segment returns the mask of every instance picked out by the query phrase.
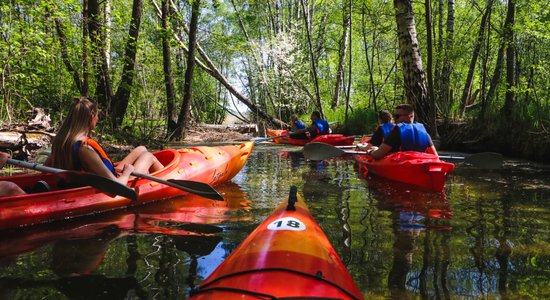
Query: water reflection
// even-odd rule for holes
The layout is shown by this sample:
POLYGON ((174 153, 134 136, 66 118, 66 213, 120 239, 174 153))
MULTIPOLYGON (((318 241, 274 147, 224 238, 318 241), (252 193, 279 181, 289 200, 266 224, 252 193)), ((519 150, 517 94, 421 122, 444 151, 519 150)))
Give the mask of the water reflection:
POLYGON ((377 208, 381 211, 387 211, 393 237, 391 266, 387 278, 390 297, 394 299, 404 299, 415 298, 415 294, 419 293, 424 299, 433 297, 449 299, 450 295, 447 285, 447 274, 450 252, 448 242, 450 236, 452 212, 445 193, 435 193, 415 190, 406 185, 397 184, 375 177, 369 176, 366 180, 372 197, 378 199, 377 208), (420 270, 414 268, 415 256, 420 257, 415 260, 421 262, 420 270))
POLYGON ((143 299, 182 299, 192 287, 201 283, 272 210, 288 193, 289 186, 296 185, 317 221, 344 262, 366 298, 402 299, 413 298, 499 298, 506 299, 529 298, 545 298, 548 293, 550 258, 549 227, 550 169, 506 163, 503 170, 489 172, 472 168, 457 167, 454 174, 448 178, 444 195, 417 191, 374 177, 362 178, 349 159, 332 160, 319 163, 304 161, 300 153, 278 148, 258 147, 252 154, 246 166, 233 180, 234 184, 219 187, 220 192, 230 201, 218 202, 197 198, 176 199, 129 211, 104 214, 71 222, 0 234, 0 299, 32 299, 43 295, 58 298, 79 291, 89 293, 90 297, 104 293, 115 299, 120 296, 143 299))
POLYGON ((70 298, 81 299, 123 299, 131 295, 144 300, 152 296, 167 299, 178 297, 185 293, 185 288, 181 286, 181 279, 174 272, 181 260, 182 251, 190 258, 191 262, 188 266, 187 284, 192 289, 197 272, 197 259, 211 253, 223 238, 217 234, 223 231, 222 227, 212 225, 230 221, 246 221, 250 217, 239 212, 251 209, 247 195, 235 184, 229 183, 219 187, 219 191, 226 197, 226 201, 213 201, 196 196, 188 196, 134 208, 130 210, 77 219, 73 221, 52 224, 14 231, 5 231, 0 238, 0 264, 7 269, 16 269, 20 260, 30 253, 31 257, 42 252, 50 259, 30 267, 42 268, 47 273, 52 272, 58 279, 43 280, 30 273, 31 278, 7 277, 0 278, 0 289, 4 295, 32 294, 32 289, 45 287, 57 290, 70 298), (109 268, 109 264, 122 258, 120 250, 113 250, 122 246, 127 247, 126 272, 112 278, 92 273, 102 273, 109 268), (143 289, 135 276, 151 276, 162 289, 154 289, 148 292, 143 289), (140 235, 153 242, 149 246, 154 250, 143 254, 139 253, 144 244, 139 239, 140 235), (144 275, 140 268, 139 263, 144 263, 147 270, 144 275), (108 256, 110 251, 116 252, 115 257, 108 256))

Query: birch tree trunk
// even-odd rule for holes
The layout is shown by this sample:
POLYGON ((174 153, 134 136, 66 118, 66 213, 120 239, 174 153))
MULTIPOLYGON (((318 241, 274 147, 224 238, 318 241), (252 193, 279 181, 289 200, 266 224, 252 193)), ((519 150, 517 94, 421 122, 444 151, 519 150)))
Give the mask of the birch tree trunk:
POLYGON ((434 108, 431 113, 435 114, 433 116, 434 120, 436 116, 435 113, 435 106, 436 108, 435 101, 434 89, 433 74, 433 51, 432 30, 433 26, 432 21, 432 17, 431 0, 425 0, 425 11, 426 17, 425 21, 426 25, 427 49, 427 72, 428 94, 428 100, 432 108, 434 108))
POLYGON ((331 104, 331 108, 335 109, 339 104, 340 93, 342 89, 342 85, 344 74, 344 68, 347 51, 349 38, 349 29, 351 21, 350 11, 348 10, 349 6, 344 2, 343 25, 343 31, 341 39, 339 45, 339 60, 336 77, 336 81, 335 88, 331 104))
POLYGON ((412 6, 412 0, 394 0, 394 5, 396 13, 396 18, 398 33, 400 55, 403 71, 405 93, 409 103, 414 107, 418 121, 424 123, 428 131, 432 136, 436 136, 437 132, 434 115, 432 110, 433 108, 428 99, 428 94, 426 84, 426 80, 419 49, 414 14, 412 6))
POLYGON ((452 105, 450 97, 450 80, 451 68, 450 53, 452 53, 454 42, 454 0, 448 0, 447 15, 446 35, 443 52, 444 52, 443 65, 441 72, 439 92, 441 96, 441 103, 446 117, 448 117, 452 105))

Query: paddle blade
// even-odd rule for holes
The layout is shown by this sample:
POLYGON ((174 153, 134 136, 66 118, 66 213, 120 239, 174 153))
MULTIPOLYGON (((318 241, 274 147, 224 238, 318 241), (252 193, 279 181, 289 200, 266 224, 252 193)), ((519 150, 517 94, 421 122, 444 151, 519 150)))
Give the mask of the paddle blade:
POLYGON ((208 184, 200 182, 194 181, 183 180, 173 179, 168 179, 167 181, 177 185, 182 189, 190 193, 198 195, 210 199, 220 201, 224 201, 224 199, 213 187, 208 184))
POLYGON ((312 142, 305 145, 303 149, 304 157, 309 160, 322 160, 340 156, 347 153, 346 151, 324 143, 312 142))
POLYGON ((489 169, 498 169, 502 168, 503 164, 503 155, 499 153, 493 152, 480 152, 482 153, 477 153, 469 155, 465 157, 464 162, 469 164, 478 168, 489 169))
POLYGON ((130 199, 133 201, 137 201, 137 195, 135 191, 131 188, 116 181, 104 177, 89 173, 84 172, 72 171, 62 171, 62 172, 53 173, 58 177, 69 183, 75 183, 84 186, 91 186, 106 193, 110 194, 119 195, 130 199))

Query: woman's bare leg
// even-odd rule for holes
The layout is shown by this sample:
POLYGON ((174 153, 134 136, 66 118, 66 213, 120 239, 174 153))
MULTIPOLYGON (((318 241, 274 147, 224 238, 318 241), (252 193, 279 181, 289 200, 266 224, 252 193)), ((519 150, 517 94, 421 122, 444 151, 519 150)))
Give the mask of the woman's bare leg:
POLYGON ((147 151, 147 150, 144 146, 140 146, 136 148, 121 161, 120 164, 132 164, 134 167, 134 171, 144 173, 149 173, 154 172, 160 170, 164 167, 158 160, 154 155, 147 151))

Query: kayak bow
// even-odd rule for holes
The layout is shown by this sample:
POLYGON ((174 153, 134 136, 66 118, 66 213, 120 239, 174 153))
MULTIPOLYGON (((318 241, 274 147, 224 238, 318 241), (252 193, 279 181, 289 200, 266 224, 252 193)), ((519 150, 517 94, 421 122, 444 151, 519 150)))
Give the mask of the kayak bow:
POLYGON ((333 247, 308 210, 306 205, 296 191, 296 187, 292 187, 287 203, 283 203, 246 238, 238 247, 201 285, 197 290, 193 291, 191 299, 271 299, 282 298, 303 299, 307 298, 332 299, 363 299, 361 293, 333 247))

